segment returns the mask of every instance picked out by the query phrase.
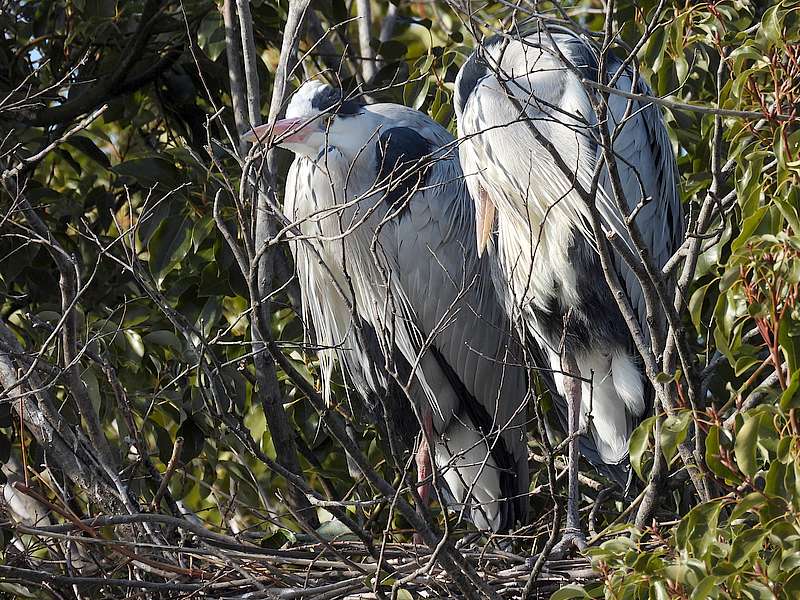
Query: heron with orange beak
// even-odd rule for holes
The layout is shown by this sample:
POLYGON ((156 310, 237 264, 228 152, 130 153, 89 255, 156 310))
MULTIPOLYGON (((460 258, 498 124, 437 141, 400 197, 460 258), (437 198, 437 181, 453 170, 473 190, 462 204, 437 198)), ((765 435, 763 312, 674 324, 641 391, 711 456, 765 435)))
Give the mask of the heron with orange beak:
POLYGON ((276 144, 296 154, 287 179, 284 215, 297 226, 291 244, 303 297, 303 316, 314 328, 319 355, 323 394, 330 400, 333 368, 338 360, 348 387, 373 404, 396 383, 404 390, 423 431, 416 452, 419 496, 426 505, 434 491, 480 530, 507 531, 517 522, 525 522, 528 506, 528 457, 526 441, 526 377, 490 276, 488 260, 479 258, 474 242, 475 210, 466 189, 451 134, 421 112, 393 104, 365 104, 343 98, 339 90, 313 79, 298 89, 288 106, 285 119, 254 129, 250 139, 264 140, 272 136, 276 144), (432 480, 440 483, 439 490, 431 490, 432 480))

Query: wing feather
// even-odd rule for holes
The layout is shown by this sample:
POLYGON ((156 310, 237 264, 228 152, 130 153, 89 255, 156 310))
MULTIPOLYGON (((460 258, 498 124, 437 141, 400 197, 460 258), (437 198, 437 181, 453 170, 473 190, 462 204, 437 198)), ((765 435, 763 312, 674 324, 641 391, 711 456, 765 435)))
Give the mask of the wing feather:
POLYGON ((506 430, 503 435, 509 438, 508 448, 521 448, 519 441, 523 434, 525 385, 521 370, 503 366, 508 362, 509 325, 492 286, 488 261, 478 259, 474 239, 474 207, 466 191, 455 155, 435 159, 424 184, 409 200, 409 208, 392 221, 391 239, 383 242, 382 247, 408 305, 415 307, 416 324, 427 340, 455 370, 470 394, 490 420, 489 428, 506 430))
MULTIPOLYGON (((609 98, 610 131, 614 132, 613 151, 628 213, 624 217, 632 216, 654 265, 659 271, 678 248, 683 238, 684 230, 683 212, 677 185, 677 166, 663 119, 656 105, 611 94, 609 98)), ((618 255, 615 261, 618 274, 639 317, 639 323, 648 341, 650 331, 646 325, 646 309, 642 289, 635 274, 618 255)), ((632 84, 633 73, 628 70, 619 79, 616 85, 617 89, 648 95, 653 93, 641 78, 637 79, 635 88, 632 84)), ((613 194, 608 169, 603 169, 599 184, 610 198, 613 194)), ((608 68, 610 78, 620 67, 619 61, 612 61, 608 68)), ((629 237, 624 236, 632 246, 629 237)))

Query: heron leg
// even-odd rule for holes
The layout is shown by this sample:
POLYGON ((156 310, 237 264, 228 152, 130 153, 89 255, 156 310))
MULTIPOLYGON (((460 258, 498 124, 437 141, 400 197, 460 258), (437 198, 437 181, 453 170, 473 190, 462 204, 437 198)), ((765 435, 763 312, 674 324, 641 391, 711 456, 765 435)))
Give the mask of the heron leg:
MULTIPOLYGON (((433 434, 432 413, 430 407, 424 407, 422 414, 422 436, 416 455, 416 461, 418 477, 417 491, 423 505, 427 508, 430 500, 432 485, 430 478, 433 472, 431 457, 431 448, 429 444, 429 440, 433 440, 433 434)), ((414 533, 414 543, 423 543, 422 537, 418 533, 414 533)), ((418 512, 423 515, 423 508, 418 506, 418 512)))
POLYGON ((579 417, 581 408, 582 382, 578 377, 569 376, 573 374, 581 374, 573 354, 562 351, 561 365, 564 376, 564 394, 566 398, 568 409, 568 492, 566 522, 563 537, 553 550, 556 556, 564 555, 572 549, 584 550, 588 543, 581 527, 579 511, 579 493, 578 475, 579 453, 579 417))

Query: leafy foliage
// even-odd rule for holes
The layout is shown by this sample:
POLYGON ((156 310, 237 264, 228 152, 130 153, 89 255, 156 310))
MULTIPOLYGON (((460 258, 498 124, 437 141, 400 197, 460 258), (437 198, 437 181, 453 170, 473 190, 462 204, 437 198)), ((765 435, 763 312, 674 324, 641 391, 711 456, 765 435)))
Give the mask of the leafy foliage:
POLYGON ((724 109, 763 112, 763 121, 726 116, 722 120, 722 157, 732 174, 724 188, 710 191, 709 149, 713 152, 713 117, 704 117, 675 130, 680 149, 682 176, 690 204, 702 200, 702 194, 712 193, 731 208, 716 217, 700 257, 689 308, 698 355, 707 365, 706 410, 684 409, 674 416, 649 418, 633 435, 630 458, 640 477, 646 478, 652 459, 654 421, 662 417, 660 446, 666 460, 674 463, 675 437, 685 437, 691 428, 704 432, 704 463, 718 497, 684 511, 676 504, 677 523, 673 528, 659 525, 602 543, 588 552, 595 566, 603 573, 606 597, 653 598, 794 598, 798 595, 797 540, 798 469, 796 409, 800 400, 797 357, 798 309, 798 196, 796 92, 784 83, 798 80, 798 4, 789 1, 759 11, 744 3, 726 2, 675 8, 664 35, 652 37, 644 53, 643 68, 652 65, 659 90, 667 92, 666 79, 686 80, 678 94, 696 101, 715 102, 715 56, 725 55, 717 103, 724 109), (686 66, 690 55, 695 65, 686 66))

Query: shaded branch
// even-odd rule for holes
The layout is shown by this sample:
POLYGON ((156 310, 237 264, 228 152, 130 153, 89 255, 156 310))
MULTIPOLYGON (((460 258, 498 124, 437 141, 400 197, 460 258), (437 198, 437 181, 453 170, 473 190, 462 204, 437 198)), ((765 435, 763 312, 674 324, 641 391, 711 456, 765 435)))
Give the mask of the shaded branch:
POLYGON ((136 63, 140 59, 150 37, 151 32, 159 17, 162 0, 147 0, 144 6, 140 20, 136 31, 121 52, 119 62, 112 70, 111 74, 97 82, 76 98, 57 106, 44 108, 34 115, 30 122, 34 125, 47 127, 55 124, 70 121, 91 110, 109 98, 125 80, 127 76, 136 63))

